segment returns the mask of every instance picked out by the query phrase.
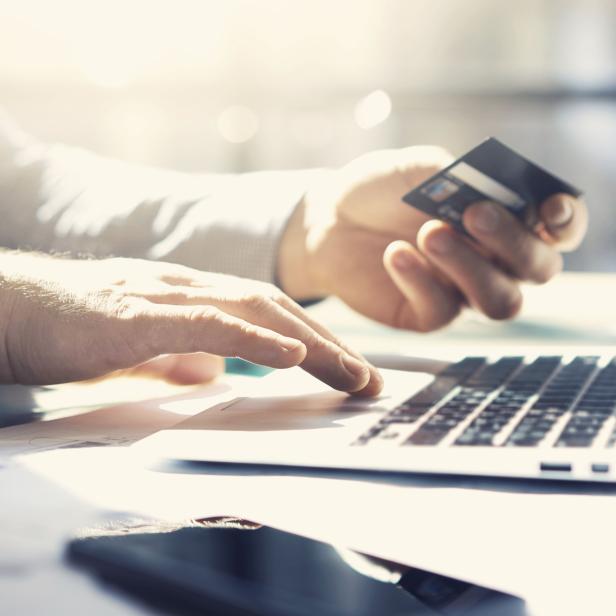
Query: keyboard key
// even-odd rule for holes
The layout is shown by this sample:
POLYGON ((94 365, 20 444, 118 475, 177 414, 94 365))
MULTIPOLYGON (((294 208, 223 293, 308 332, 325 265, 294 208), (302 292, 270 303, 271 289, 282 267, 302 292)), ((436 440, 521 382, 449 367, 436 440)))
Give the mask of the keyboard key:
MULTIPOLYGON (((510 446, 536 446, 545 439, 565 413, 572 414, 558 437, 557 445, 561 447, 586 447, 591 446, 607 420, 616 414, 616 356, 601 370, 597 371, 598 356, 579 356, 563 366, 561 356, 542 356, 525 365, 522 357, 503 357, 493 363, 488 363, 485 357, 469 357, 446 368, 427 386, 386 415, 357 440, 356 444, 364 444, 375 438, 384 440, 398 429, 397 439, 392 438, 392 444, 398 445, 415 423, 423 419, 429 413, 433 414, 402 444, 409 445, 437 445, 491 397, 497 394, 473 420, 455 441, 455 445, 476 446, 493 446, 496 437, 524 412, 524 416, 503 444, 510 446), (442 404, 434 413, 434 406, 442 404)), ((616 427, 609 437, 607 446, 616 447, 616 427)))
POLYGON ((456 441, 454 445, 475 446, 488 446, 492 444, 493 434, 489 432, 480 432, 467 429, 456 441))
MULTIPOLYGON (((501 392, 473 421, 455 442, 456 445, 490 445, 494 438, 509 422, 541 387, 560 364, 561 357, 541 357, 524 367, 509 381, 501 392), (542 378, 531 378, 540 375, 542 378)), ((539 417, 543 416, 543 411, 536 409, 535 414, 539 417)))
POLYGON ((468 387, 483 387, 491 389, 495 389, 507 381, 512 374, 516 371, 523 360, 523 357, 505 357, 492 364, 488 364, 478 371, 463 383, 468 387))
POLYGON ((408 439, 404 443, 404 445, 437 445, 447 434, 449 430, 424 429, 423 427, 416 432, 408 439))
MULTIPOLYGON (((512 446, 533 446, 539 444, 554 426, 559 418, 570 410, 594 373, 599 358, 595 356, 575 358, 561 369, 548 383, 541 395, 510 436, 506 444, 512 446)), ((577 442, 582 442, 580 436, 572 425, 573 431, 568 435, 577 442)), ((592 435, 584 433, 586 441, 592 435)))
POLYGON ((486 363, 487 358, 483 357, 467 357, 459 362, 452 364, 439 373, 439 376, 444 377, 456 377, 459 381, 464 380, 474 373, 486 363))
POLYGON ((458 379, 451 377, 447 377, 437 376, 433 382, 406 401, 405 404, 411 407, 422 406, 431 407, 452 391, 458 384, 458 379))
POLYGON ((557 446, 578 447, 585 447, 592 446, 594 440, 608 418, 613 414, 616 404, 616 366, 613 361, 595 376, 582 396, 576 403, 572 410, 571 418, 565 426, 556 444, 557 446))
POLYGON ((358 445, 364 445, 376 437, 380 437, 387 426, 394 424, 412 424, 424 415, 437 403, 450 393, 460 383, 460 376, 454 376, 454 372, 470 372, 471 368, 475 370, 481 364, 480 360, 485 361, 485 358, 472 358, 471 362, 455 364, 446 369, 450 373, 443 376, 443 373, 437 375, 432 382, 379 420, 377 424, 360 436, 353 444, 358 445), (463 364, 462 369, 459 367, 463 364))
POLYGON ((421 416, 421 414, 398 414, 390 413, 381 419, 380 423, 384 425, 395 423, 399 423, 410 424, 415 423, 421 416))
POLYGON ((556 445, 558 447, 591 447, 595 436, 573 435, 568 435, 560 438, 556 445))
POLYGON ((527 419, 526 416, 515 429, 509 437, 506 444, 510 446, 533 446, 539 444, 545 437, 553 425, 554 421, 544 420, 538 420, 531 418, 527 419))

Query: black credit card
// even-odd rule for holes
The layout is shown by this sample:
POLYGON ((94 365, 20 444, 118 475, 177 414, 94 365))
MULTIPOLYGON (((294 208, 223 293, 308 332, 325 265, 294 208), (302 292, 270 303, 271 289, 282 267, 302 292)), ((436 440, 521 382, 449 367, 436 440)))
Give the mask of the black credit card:
POLYGON ((580 190, 550 173, 505 145, 495 138, 489 138, 405 195, 403 201, 435 218, 443 219, 462 232, 466 233, 462 223, 462 216, 467 207, 478 201, 490 200, 501 204, 527 226, 532 228, 538 222, 538 206, 552 194, 565 193, 578 197, 582 194, 580 190))

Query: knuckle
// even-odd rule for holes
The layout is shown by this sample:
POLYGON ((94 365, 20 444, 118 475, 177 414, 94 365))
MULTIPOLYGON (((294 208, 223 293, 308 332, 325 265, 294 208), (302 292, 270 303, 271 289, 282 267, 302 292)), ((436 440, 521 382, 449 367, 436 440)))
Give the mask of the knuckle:
POLYGON ((202 323, 215 324, 222 324, 224 321, 224 313, 216 307, 211 305, 203 305, 201 306, 196 306, 189 311, 188 316, 189 321, 202 323))
POLYGON ((246 322, 242 322, 238 327, 239 338, 245 339, 253 339, 258 337, 258 332, 257 328, 253 325, 246 322))
POLYGON ((338 348, 336 344, 327 340, 312 330, 310 330, 300 336, 299 337, 304 344, 310 349, 313 354, 315 352, 320 353, 327 353, 334 350, 338 352, 338 348))
MULTIPOLYGON (((247 351, 247 344, 256 341, 259 337, 258 329, 253 325, 244 321, 243 323, 239 324, 234 335, 227 338, 227 356, 239 357, 247 351)), ((264 341, 261 346, 265 346, 264 341)))
POLYGON ((94 301, 97 304, 102 304, 108 315, 115 319, 123 321, 133 322, 138 318, 142 304, 140 298, 124 294, 113 289, 106 289, 97 292, 94 301))
POLYGON ((243 303, 247 306, 250 311, 256 314, 261 314, 265 312, 270 308, 271 304, 271 299, 266 295, 260 292, 253 292, 245 295, 243 299, 243 303))
POLYGON ((270 296, 272 300, 281 305, 287 307, 296 304, 293 300, 282 291, 275 286, 272 291, 270 296))
POLYGON ((304 310, 297 302, 287 295, 281 290, 277 289, 276 294, 272 297, 273 301, 283 308, 287 310, 292 313, 295 311, 304 312, 304 310))

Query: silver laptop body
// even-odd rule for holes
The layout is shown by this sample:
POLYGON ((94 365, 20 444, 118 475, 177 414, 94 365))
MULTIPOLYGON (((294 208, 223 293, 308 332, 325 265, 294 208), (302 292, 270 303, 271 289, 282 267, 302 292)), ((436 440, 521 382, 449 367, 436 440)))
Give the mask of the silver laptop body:
POLYGON ((468 356, 437 364, 442 368, 437 374, 415 371, 383 370, 385 390, 378 399, 361 399, 332 390, 298 368, 274 372, 258 381, 239 397, 219 404, 141 442, 140 446, 151 455, 173 460, 326 469, 348 469, 372 472, 436 474, 616 482, 616 353, 606 353, 604 348, 563 353, 559 350, 542 355, 468 356))

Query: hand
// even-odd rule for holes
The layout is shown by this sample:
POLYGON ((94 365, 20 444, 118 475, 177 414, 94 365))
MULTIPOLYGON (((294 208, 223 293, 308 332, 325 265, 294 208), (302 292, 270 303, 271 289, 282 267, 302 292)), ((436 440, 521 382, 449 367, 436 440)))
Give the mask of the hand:
POLYGON ((334 388, 367 395, 377 394, 383 383, 376 370, 307 315, 303 309, 272 285, 223 275, 206 273, 178 265, 129 259, 111 259, 96 261, 62 259, 19 253, 0 253, 0 382, 53 383, 92 378, 120 369, 130 368, 157 357, 156 363, 143 366, 139 370, 163 372, 167 376, 175 370, 184 381, 215 373, 210 360, 193 355, 179 359, 176 354, 208 353, 219 356, 237 356, 253 362, 279 368, 299 365, 334 388), (171 358, 159 358, 166 354, 174 354, 171 358))
POLYGON ((466 304, 494 319, 510 318, 519 311, 522 302, 519 281, 546 282, 563 268, 560 251, 576 248, 586 231, 587 215, 584 204, 569 195, 555 195, 542 204, 539 211, 541 223, 531 232, 502 207, 494 203, 477 203, 466 210, 463 223, 476 242, 470 241, 441 221, 433 220, 400 200, 403 195, 452 161, 447 151, 434 147, 413 147, 405 149, 374 152, 358 158, 339 170, 325 173, 317 186, 310 187, 291 220, 282 242, 278 266, 281 287, 297 300, 333 294, 364 315, 391 326, 428 332, 452 321, 466 304))

